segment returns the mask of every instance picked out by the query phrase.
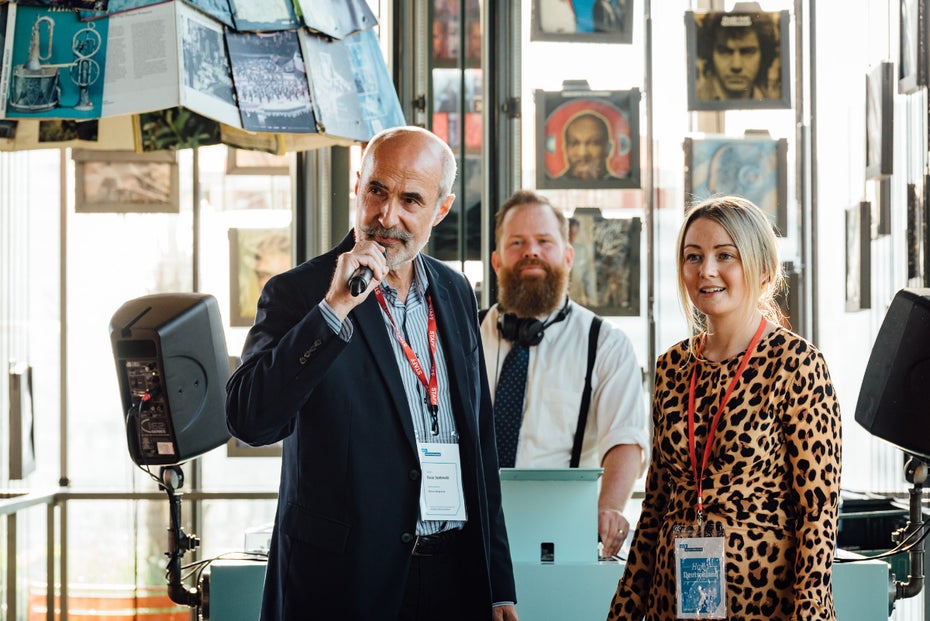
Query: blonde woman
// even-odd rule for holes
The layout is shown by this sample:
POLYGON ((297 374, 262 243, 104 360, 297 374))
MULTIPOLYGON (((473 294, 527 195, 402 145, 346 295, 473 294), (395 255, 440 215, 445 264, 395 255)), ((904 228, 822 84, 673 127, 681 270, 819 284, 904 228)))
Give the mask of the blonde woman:
POLYGON ((641 517, 635 532, 627 565, 610 607, 608 619, 655 620, 694 618, 834 620, 835 614, 830 583, 839 501, 841 453, 841 415, 825 360, 815 347, 783 326, 783 317, 773 297, 784 283, 776 238, 764 212, 747 200, 730 196, 712 198, 695 205, 687 214, 677 241, 679 294, 693 333, 657 359, 653 408, 654 439, 641 517))

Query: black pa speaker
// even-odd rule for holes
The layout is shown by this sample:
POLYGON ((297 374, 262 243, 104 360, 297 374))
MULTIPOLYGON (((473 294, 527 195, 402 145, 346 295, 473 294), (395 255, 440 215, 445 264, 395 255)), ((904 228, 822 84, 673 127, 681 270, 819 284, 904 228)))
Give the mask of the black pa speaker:
POLYGON ((120 388, 130 457, 139 465, 177 465, 224 444, 229 438, 225 414, 225 385, 231 373, 222 321, 216 299, 209 295, 189 293, 172 293, 143 296, 124 303, 112 317, 109 328, 120 388))
POLYGON ((893 298, 873 346, 861 386, 855 414, 855 420, 872 434, 921 459, 930 460, 930 357, 930 289, 902 289, 893 298))

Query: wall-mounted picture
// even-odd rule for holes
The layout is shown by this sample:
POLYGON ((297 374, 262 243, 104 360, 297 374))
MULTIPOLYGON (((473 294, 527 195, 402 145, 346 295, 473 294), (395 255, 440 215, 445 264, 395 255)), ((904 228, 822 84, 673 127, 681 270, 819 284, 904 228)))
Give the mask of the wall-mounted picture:
POLYGON ((432 0, 432 59, 433 67, 457 67, 461 56, 461 32, 464 27, 465 52, 464 57, 466 66, 473 67, 479 65, 481 53, 481 41, 480 6, 478 0, 466 0, 464 20, 461 11, 460 0, 432 0))
POLYGON ((893 94, 894 70, 892 62, 882 62, 870 70, 866 76, 866 177, 872 179, 889 177, 893 169, 893 94))
POLYGON ((721 136, 699 138, 685 138, 684 144, 685 158, 685 207, 714 195, 736 195, 750 200, 764 211, 779 235, 784 235, 787 229, 787 140, 756 137, 736 138, 721 136))
POLYGON ((74 149, 71 154, 75 164, 75 212, 96 213, 112 212, 123 213, 179 213, 179 172, 175 153, 166 151, 143 153, 74 149))
POLYGON ((532 7, 532 19, 531 40, 542 41, 557 41, 631 44, 634 19, 634 0, 534 0, 532 7))
POLYGON ((640 188, 639 119, 640 90, 633 89, 628 91, 602 91, 572 90, 550 92, 538 91, 534 92, 537 118, 536 165, 536 184, 538 189, 573 189, 640 188))
POLYGON ((871 260, 870 250, 871 244, 870 221, 871 207, 868 201, 863 201, 858 204, 846 209, 846 283, 845 287, 846 311, 855 311, 871 308, 870 266, 871 260))
POLYGON ((260 151, 247 150, 232 148, 227 150, 226 173, 230 175, 290 175, 290 165, 293 155, 287 154, 278 155, 260 151))
POLYGON ((10 363, 8 371, 9 409, 9 479, 21 481, 36 470, 35 436, 35 415, 33 401, 33 375, 31 366, 24 363, 10 363))
POLYGON ((871 213, 871 238, 876 239, 891 233, 891 180, 887 178, 870 181, 867 190, 866 198, 872 206, 871 213))
POLYGON ((252 446, 232 436, 227 442, 227 457, 281 457, 283 449, 283 440, 270 445, 252 446))
POLYGON ((685 15, 688 82, 688 110, 763 109, 790 108, 789 15, 787 11, 766 12, 697 12, 687 11, 685 15))
POLYGON ((927 62, 920 50, 924 35, 927 16, 925 14, 925 0, 900 0, 899 5, 900 18, 899 33, 898 92, 902 94, 912 93, 927 84, 927 62))
POLYGON ((575 253, 570 279, 570 295, 573 300, 587 307, 602 316, 640 316, 640 252, 641 218, 620 219, 603 217, 600 208, 577 208, 569 221, 569 238, 575 253))
POLYGON ((908 283, 914 286, 913 280, 920 278, 922 273, 921 250, 920 237, 918 233, 920 220, 920 200, 915 183, 907 183, 907 215, 906 242, 907 274, 908 283))
POLYGON ((258 299, 262 289, 271 277, 293 267, 292 248, 292 235, 289 228, 256 229, 246 228, 229 228, 230 264, 230 326, 251 326, 255 318, 258 299))

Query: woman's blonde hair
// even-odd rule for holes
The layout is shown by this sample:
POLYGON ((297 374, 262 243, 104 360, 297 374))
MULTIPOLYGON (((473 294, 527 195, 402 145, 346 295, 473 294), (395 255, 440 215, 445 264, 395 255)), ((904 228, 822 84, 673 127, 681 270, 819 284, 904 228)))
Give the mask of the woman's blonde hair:
POLYGON ((776 299, 785 289, 785 276, 779 256, 777 239, 772 225, 762 210, 750 201, 736 196, 716 196, 697 203, 688 211, 678 234, 677 247, 677 269, 679 298, 693 335, 707 330, 706 316, 695 307, 688 294, 683 276, 684 246, 685 235, 695 221, 705 218, 717 223, 727 232, 738 250, 747 291, 759 293, 754 304, 766 319, 778 325, 787 326, 786 319, 776 299))

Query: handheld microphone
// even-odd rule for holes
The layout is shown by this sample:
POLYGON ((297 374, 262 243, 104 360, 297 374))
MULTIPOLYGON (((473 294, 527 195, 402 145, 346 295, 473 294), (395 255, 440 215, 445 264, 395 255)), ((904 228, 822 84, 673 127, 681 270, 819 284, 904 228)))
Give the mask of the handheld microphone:
POLYGON ((360 266, 352 274, 348 281, 348 286, 352 295, 357 297, 363 293, 367 288, 373 275, 372 269, 367 266, 360 266))

